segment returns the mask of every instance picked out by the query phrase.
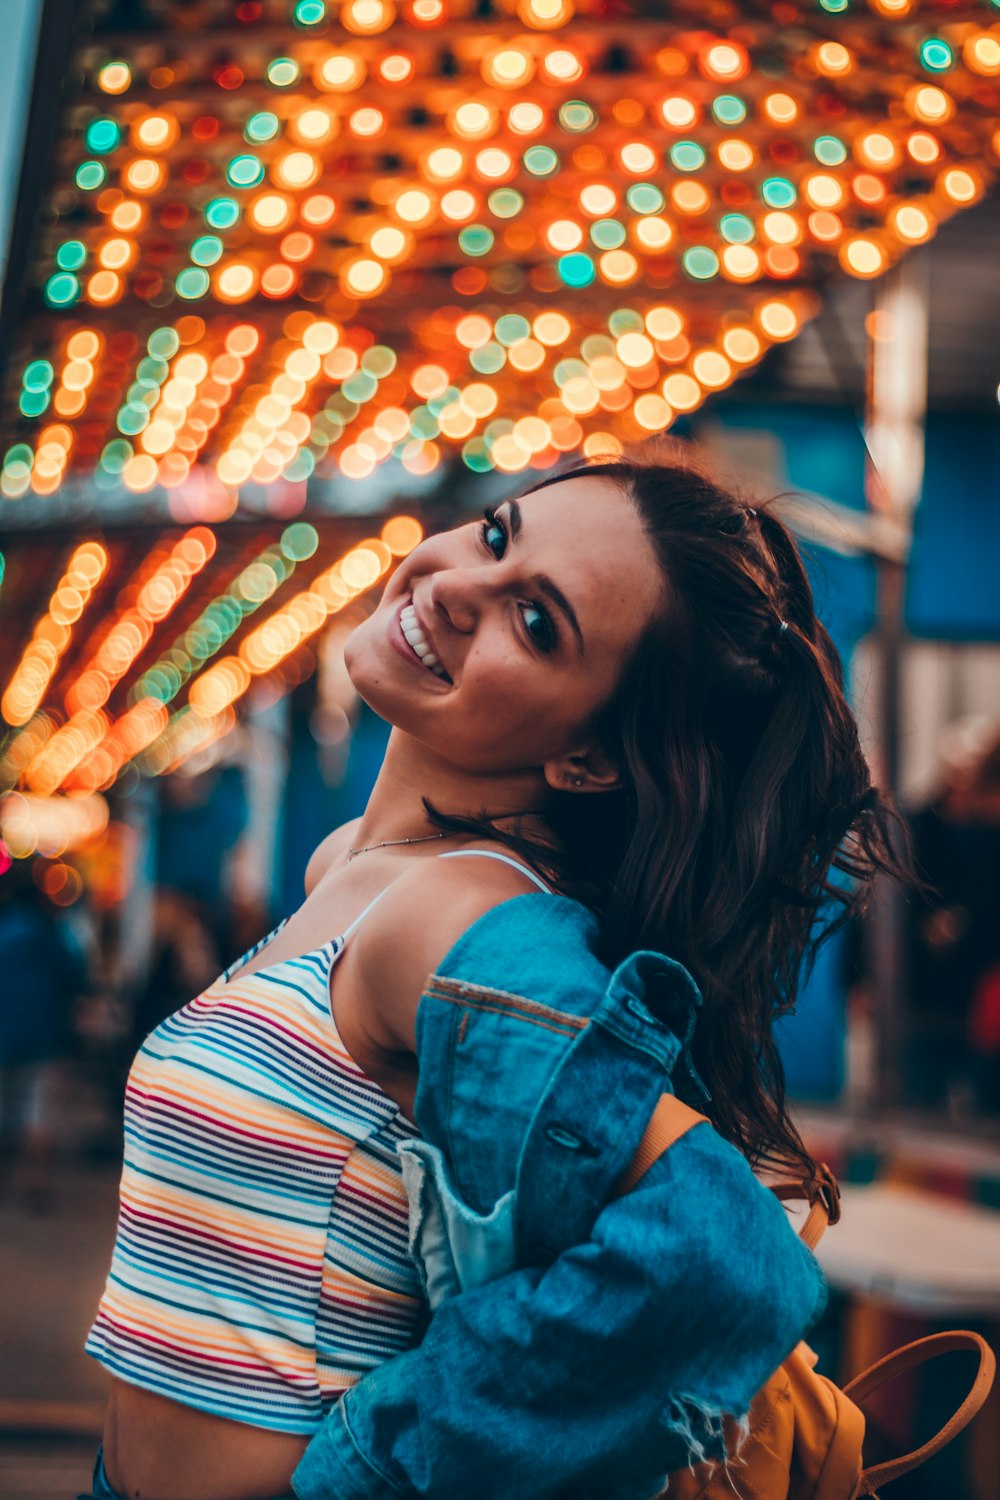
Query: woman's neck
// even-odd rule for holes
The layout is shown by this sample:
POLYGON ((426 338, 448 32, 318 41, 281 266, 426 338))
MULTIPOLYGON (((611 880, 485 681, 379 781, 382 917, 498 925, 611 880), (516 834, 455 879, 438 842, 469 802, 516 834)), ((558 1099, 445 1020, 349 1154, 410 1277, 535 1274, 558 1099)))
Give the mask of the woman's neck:
POLYGON ((421 801, 425 797, 444 814, 479 818, 485 810, 491 816, 511 819, 500 826, 512 830, 514 814, 525 814, 525 831, 543 831, 550 790, 540 769, 492 775, 467 772, 445 761, 410 736, 393 727, 380 771, 352 841, 355 846, 425 836, 439 831, 429 819, 421 801))

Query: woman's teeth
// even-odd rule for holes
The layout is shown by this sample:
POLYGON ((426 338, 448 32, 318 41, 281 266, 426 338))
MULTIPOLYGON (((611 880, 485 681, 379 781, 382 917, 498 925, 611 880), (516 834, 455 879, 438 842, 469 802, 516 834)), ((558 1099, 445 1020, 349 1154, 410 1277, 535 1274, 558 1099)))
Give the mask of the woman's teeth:
POLYGON ((400 612, 399 619, 403 635, 421 661, 423 665, 443 680, 450 681, 431 649, 417 622, 415 611, 411 605, 407 605, 400 612))

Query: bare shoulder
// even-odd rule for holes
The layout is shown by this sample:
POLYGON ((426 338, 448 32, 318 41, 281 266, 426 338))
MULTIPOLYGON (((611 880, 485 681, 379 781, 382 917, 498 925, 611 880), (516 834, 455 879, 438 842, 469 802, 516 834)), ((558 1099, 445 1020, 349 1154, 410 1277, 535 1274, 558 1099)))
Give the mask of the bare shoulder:
POLYGON ((361 821, 359 817, 341 825, 324 838, 311 855, 305 873, 305 891, 307 896, 312 892, 334 862, 347 851, 361 821))
POLYGON ((394 881, 357 933, 356 972, 380 1030, 402 1050, 414 1052, 416 1012, 429 976, 437 971, 444 957, 472 924, 496 906, 519 895, 539 892, 539 887, 521 871, 498 859, 465 857, 422 859, 394 881))

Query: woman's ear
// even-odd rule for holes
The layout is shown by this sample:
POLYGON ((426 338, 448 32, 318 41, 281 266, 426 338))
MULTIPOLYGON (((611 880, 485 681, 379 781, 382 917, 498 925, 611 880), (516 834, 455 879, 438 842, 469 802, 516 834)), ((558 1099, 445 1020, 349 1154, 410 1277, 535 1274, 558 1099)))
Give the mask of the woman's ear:
POLYGON ((585 750, 574 752, 545 763, 542 769, 548 785, 556 790, 575 792, 605 792, 621 788, 621 776, 611 760, 595 745, 585 750))

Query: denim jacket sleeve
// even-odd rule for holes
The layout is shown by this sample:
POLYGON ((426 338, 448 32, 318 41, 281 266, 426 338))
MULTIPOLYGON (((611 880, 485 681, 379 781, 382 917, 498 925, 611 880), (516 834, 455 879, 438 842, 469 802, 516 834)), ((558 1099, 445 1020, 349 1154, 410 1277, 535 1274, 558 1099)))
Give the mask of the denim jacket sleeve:
POLYGON ((668 1471, 707 1456, 723 1456, 722 1416, 743 1418, 755 1393, 822 1313, 826 1294, 822 1274, 773 1195, 759 1184, 744 1159, 707 1125, 697 1126, 653 1165, 636 1189, 601 1209, 588 1240, 564 1251, 549 1266, 518 1269, 446 1301, 435 1311, 420 1345, 368 1373, 338 1404, 311 1443, 293 1478, 300 1500, 395 1500, 399 1495, 437 1500, 585 1500, 646 1500, 662 1491, 668 1471))

